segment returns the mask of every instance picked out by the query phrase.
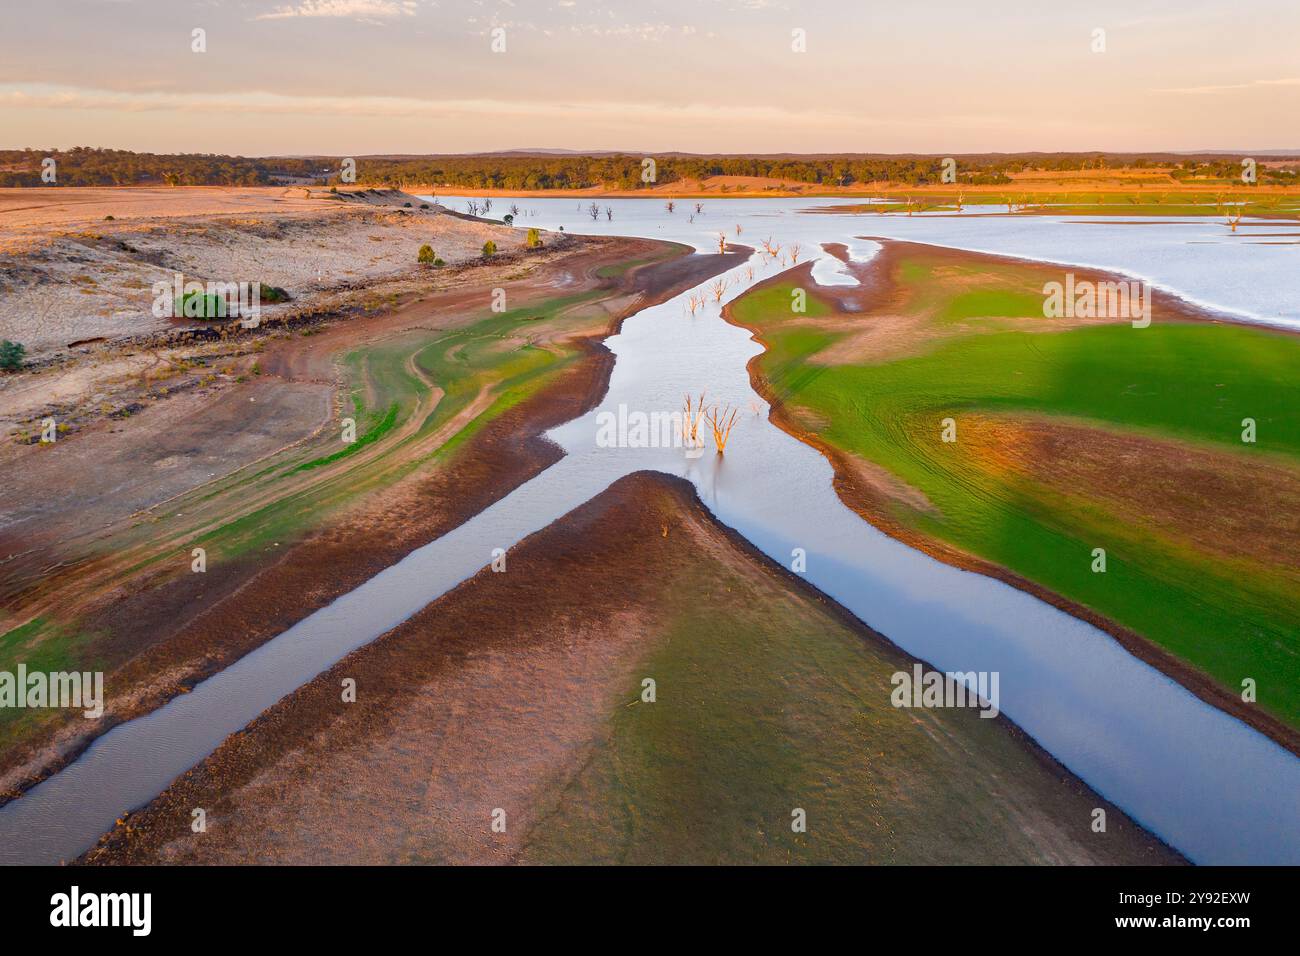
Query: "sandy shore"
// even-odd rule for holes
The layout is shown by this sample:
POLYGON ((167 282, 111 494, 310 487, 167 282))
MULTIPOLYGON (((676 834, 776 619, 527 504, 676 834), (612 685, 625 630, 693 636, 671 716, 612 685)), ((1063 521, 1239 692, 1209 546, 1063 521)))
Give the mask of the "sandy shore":
POLYGON ((154 283, 176 281, 250 282, 285 289, 293 299, 288 303, 262 305, 268 319, 331 306, 340 294, 387 279, 421 274, 415 257, 425 243, 450 266, 478 258, 489 239, 504 253, 523 249, 527 230, 456 215, 402 192, 283 189, 195 189, 0 189, 0 337, 24 344, 31 361, 70 353, 82 345, 157 332, 194 323, 154 315, 154 283))

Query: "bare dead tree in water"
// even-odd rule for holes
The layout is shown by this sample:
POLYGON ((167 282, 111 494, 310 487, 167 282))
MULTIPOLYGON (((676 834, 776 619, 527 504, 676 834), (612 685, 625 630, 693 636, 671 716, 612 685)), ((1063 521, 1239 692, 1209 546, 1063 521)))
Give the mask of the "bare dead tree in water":
POLYGON ((594 202, 592 202, 587 211, 592 220, 596 221, 600 214, 600 207, 594 202))
POLYGON ((517 204, 512 204, 510 207, 510 213, 512 217, 516 218, 520 215, 520 210, 517 204))
POLYGON ((705 393, 701 392, 699 398, 693 400, 689 392, 684 399, 683 437, 688 447, 696 448, 701 446, 698 433, 700 424, 704 420, 705 409, 704 405, 705 393))
POLYGON ((742 230, 741 226, 738 222, 735 227, 735 232, 737 236, 741 234, 742 230))
POLYGON ((712 283, 709 290, 716 302, 720 302, 730 285, 730 280, 723 278, 719 278, 712 283))
POLYGON ((727 246, 727 238, 725 233, 719 233, 719 254, 725 254, 727 246))
POLYGON ((1227 223, 1232 233, 1236 233, 1237 227, 1241 220, 1246 206, 1245 201, 1235 201, 1234 208, 1230 209, 1227 214, 1227 223))
POLYGON ((728 405, 721 413, 716 405, 708 411, 706 418, 712 432, 718 455, 723 454, 738 415, 738 409, 728 405))
POLYGON ((607 221, 612 221, 613 211, 612 206, 606 206, 605 211, 607 217, 607 221))
POLYGON ((801 245, 798 243, 794 243, 789 247, 789 252, 792 264, 797 264, 801 253, 801 245))
POLYGON ((696 201, 695 206, 695 212, 697 215, 702 213, 702 203, 696 201))
POLYGON ((669 200, 665 205, 666 210, 670 214, 674 213, 675 207, 675 201, 669 200))

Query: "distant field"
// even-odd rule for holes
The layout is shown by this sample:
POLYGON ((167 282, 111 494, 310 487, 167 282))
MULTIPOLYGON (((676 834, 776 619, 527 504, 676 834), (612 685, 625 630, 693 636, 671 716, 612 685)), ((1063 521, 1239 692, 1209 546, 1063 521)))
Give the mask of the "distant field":
POLYGON ((1145 636, 1238 693, 1245 677, 1259 681, 1259 705, 1294 727, 1300 725, 1300 471, 1300 339, 1265 329, 1157 319, 1148 329, 1108 323, 1065 328, 1042 319, 1042 287, 1052 269, 906 245, 888 266, 888 293, 865 315, 848 317, 823 301, 802 317, 790 314, 791 283, 764 286, 733 303, 732 319, 757 331, 768 347, 756 365, 797 426, 840 451, 882 467, 899 487, 868 506, 899 527, 1000 565, 1145 636), (1257 420, 1258 443, 1242 443, 1242 419, 1257 420), (956 421, 957 442, 941 441, 941 420, 956 421), (1106 573, 1092 571, 1094 547, 1107 551, 1106 573))
MULTIPOLYGON (((854 212, 884 214, 959 211, 958 203, 980 213, 995 212, 1024 214, 1135 216, 1218 216, 1226 219, 1229 213, 1240 209, 1244 217, 1300 218, 1300 191, 1259 191, 1227 188, 1220 193, 1205 189, 1128 189, 1081 191, 1046 188, 1037 185, 1025 190, 1018 184, 998 191, 985 189, 958 194, 950 190, 892 188, 880 191, 884 202, 851 207, 854 212)), ((846 209, 842 206, 833 210, 842 214, 846 209)))

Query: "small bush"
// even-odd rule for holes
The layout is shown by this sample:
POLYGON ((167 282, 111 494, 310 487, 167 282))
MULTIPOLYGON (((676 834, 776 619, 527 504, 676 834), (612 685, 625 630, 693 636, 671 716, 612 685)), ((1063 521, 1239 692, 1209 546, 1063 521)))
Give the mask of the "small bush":
POLYGON ((283 287, 276 287, 263 283, 259 287, 259 301, 274 304, 290 301, 291 297, 283 287))
POLYGON ((434 264, 437 257, 430 245, 424 244, 419 249, 417 257, 417 262, 421 264, 434 264))
POLYGON ((435 259, 434 263, 433 263, 435 267, 441 267, 445 265, 445 261, 440 257, 435 259))
POLYGON ((205 293, 194 290, 186 293, 176 300, 175 316, 180 317, 205 320, 219 318, 226 318, 228 314, 228 304, 225 298, 218 295, 205 293))
POLYGON ((3 339, 0 343, 0 369, 7 371, 15 371, 21 369, 25 354, 25 348, 22 344, 3 339))
POLYGON ((104 217, 105 221, 113 221, 115 220, 115 216, 114 216, 110 214, 104 217))
POLYGON ((542 246, 542 242, 538 228, 529 228, 526 239, 526 244, 528 248, 538 248, 542 246))
POLYGON ((489 257, 493 255, 497 252, 497 248, 495 242, 489 239, 483 246, 482 253, 484 257, 489 257))

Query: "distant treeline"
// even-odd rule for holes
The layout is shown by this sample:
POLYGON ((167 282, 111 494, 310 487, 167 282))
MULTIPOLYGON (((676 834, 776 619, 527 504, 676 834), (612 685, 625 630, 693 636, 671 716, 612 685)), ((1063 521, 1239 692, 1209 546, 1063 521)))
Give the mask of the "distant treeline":
MULTIPOLYGON (((43 161, 52 158, 58 186, 186 185, 252 186, 291 183, 326 185, 338 182, 343 157, 252 158, 207 154, 159 154, 79 147, 66 151, 0 150, 0 186, 38 186, 48 184, 42 177, 43 161)), ((356 183, 399 187, 421 185, 503 190, 559 190, 598 187, 627 190, 642 188, 643 156, 626 154, 592 155, 510 153, 454 156, 356 156, 356 183)), ((719 176, 763 177, 824 186, 850 186, 885 182, 919 186, 943 183, 944 157, 919 155, 705 156, 668 154, 654 157, 656 185, 719 176)), ((1010 174, 1028 171, 1071 171, 1093 169, 1167 168, 1176 179, 1241 180, 1241 158, 1218 155, 1071 153, 953 155, 957 183, 968 185, 1010 184, 1010 174)), ((1265 157, 1258 158, 1257 181, 1295 184, 1299 162, 1289 162, 1286 170, 1264 166, 1265 157)))

